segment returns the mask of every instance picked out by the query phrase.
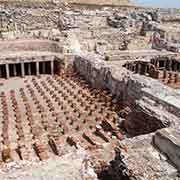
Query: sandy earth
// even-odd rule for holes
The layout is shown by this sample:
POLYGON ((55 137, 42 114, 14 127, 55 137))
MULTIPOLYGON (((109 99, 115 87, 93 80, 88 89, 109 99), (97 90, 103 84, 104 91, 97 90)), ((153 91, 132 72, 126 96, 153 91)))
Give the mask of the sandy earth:
POLYGON ((0 180, 52 180, 84 180, 86 179, 91 180, 95 180, 97 179, 95 174, 93 170, 89 167, 88 163, 86 163, 85 159, 87 159, 87 155, 85 151, 83 150, 77 150, 79 151, 73 150, 75 151, 67 154, 62 157, 58 157, 52 158, 47 161, 41 162, 34 162, 22 161, 18 163, 10 163, 4 166, 0 173, 0 180))

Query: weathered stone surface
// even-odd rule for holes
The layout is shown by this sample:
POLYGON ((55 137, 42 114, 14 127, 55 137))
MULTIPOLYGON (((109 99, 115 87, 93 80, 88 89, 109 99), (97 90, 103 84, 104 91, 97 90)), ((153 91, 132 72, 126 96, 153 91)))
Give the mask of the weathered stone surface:
POLYGON ((158 148, 162 152, 167 155, 171 162, 180 170, 180 132, 175 130, 171 128, 165 128, 167 129, 162 129, 157 131, 154 136, 153 141, 154 143, 158 148))
POLYGON ((116 156, 114 160, 110 162, 110 167, 105 169, 103 176, 104 175, 108 177, 112 177, 113 180, 122 180, 126 179, 131 180, 141 180, 154 179, 158 180, 165 179, 173 180, 175 179, 179 179, 177 176, 178 172, 179 171, 175 168, 170 164, 169 165, 168 159, 155 148, 152 145, 152 138, 153 134, 149 134, 147 135, 143 135, 133 138, 126 139, 120 142, 119 148, 116 151, 116 156))

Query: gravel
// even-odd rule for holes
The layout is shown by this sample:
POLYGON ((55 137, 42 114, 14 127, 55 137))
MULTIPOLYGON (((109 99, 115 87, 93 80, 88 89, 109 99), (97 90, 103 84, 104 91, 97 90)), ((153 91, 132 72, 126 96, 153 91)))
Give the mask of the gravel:
POLYGON ((67 154, 62 157, 55 157, 43 162, 37 162, 21 161, 17 163, 13 162, 5 165, 4 166, 0 171, 0 180, 86 180, 84 179, 93 180, 97 180, 96 174, 95 174, 93 169, 91 168, 87 153, 83 150, 79 150, 67 154))

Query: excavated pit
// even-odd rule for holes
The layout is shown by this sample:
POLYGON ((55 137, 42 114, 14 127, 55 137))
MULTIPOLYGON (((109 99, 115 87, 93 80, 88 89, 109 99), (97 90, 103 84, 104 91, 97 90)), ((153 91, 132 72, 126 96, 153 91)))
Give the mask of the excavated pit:
MULTIPOLYGON (((133 74, 133 77, 127 76, 123 74, 116 78, 116 70, 120 72, 118 68, 123 68, 126 74, 131 72, 121 66, 129 67, 128 64, 119 63, 118 67, 116 62, 109 64, 103 61, 91 61, 82 57, 75 57, 73 67, 60 56, 52 55, 43 57, 42 55, 33 57, 28 55, 26 61, 12 61, 12 57, 7 61, 3 61, 0 67, 2 74, 0 81, 0 103, 1 109, 0 113, 1 155, 0 157, 1 165, 12 161, 17 162, 21 160, 36 161, 38 162, 62 156, 68 152, 72 147, 78 149, 84 148, 90 155, 90 161, 100 180, 116 180, 119 178, 123 180, 127 180, 131 178, 131 172, 128 165, 124 162, 124 157, 119 149, 120 143, 139 135, 150 133, 162 128, 170 126, 171 120, 168 111, 160 118, 161 111, 156 111, 149 105, 148 101, 156 101, 161 105, 158 98, 147 93, 143 93, 145 97, 139 96, 143 90, 138 77, 133 74), (149 112, 149 110, 153 112, 153 117, 149 112), (136 81, 132 78, 137 78, 136 81), (138 98, 140 100, 138 105, 138 98)), ((125 145, 120 148, 128 152, 125 145)), ((171 111, 175 110, 172 107, 171 111)))
POLYGON ((23 160, 45 160, 54 156, 60 156, 63 152, 62 147, 68 144, 77 148, 80 146, 90 151, 100 160, 108 162, 113 156, 113 149, 116 145, 118 141, 123 139, 124 137, 122 130, 118 128, 118 113, 122 107, 119 104, 115 102, 111 94, 107 91, 103 91, 91 88, 77 73, 62 73, 59 75, 51 75, 45 74, 38 76, 13 77, 9 79, 1 79, 0 95, 1 113, 0 111, 1 127, 0 131, 1 135, 1 162, 5 162, 23 160), (110 152, 106 152, 108 147, 110 152))

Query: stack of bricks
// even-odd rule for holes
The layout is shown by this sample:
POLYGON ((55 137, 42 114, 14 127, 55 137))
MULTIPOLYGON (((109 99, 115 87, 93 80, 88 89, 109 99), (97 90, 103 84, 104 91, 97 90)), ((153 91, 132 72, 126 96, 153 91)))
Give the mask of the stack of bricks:
MULTIPOLYGON (((180 78, 179 77, 179 71, 178 73, 177 68, 178 67, 174 68, 175 69, 173 72, 171 65, 172 67, 172 62, 168 64, 168 68, 166 67, 160 68, 159 65, 159 61, 156 61, 156 63, 152 62, 154 64, 146 63, 144 61, 143 66, 142 66, 141 62, 126 63, 125 66, 128 69, 136 73, 142 74, 143 75, 147 75, 155 79, 158 79, 164 82, 164 83, 174 87, 179 87, 180 78), (170 70, 165 70, 167 69, 169 69, 170 70), (164 70, 162 70, 163 68, 164 70), (147 70, 144 70, 145 69, 147 70)), ((177 62, 176 65, 177 66, 177 62)))
POLYGON ((17 131, 18 139, 18 146, 20 147, 24 145, 25 138, 24 135, 22 124, 22 122, 20 110, 18 106, 18 105, 15 95, 15 91, 13 90, 10 91, 10 95, 12 102, 12 104, 15 116, 16 127, 17 131))
POLYGON ((176 84, 180 82, 179 73, 177 72, 168 71, 164 70, 163 72, 163 76, 162 80, 166 83, 169 84, 176 84))
POLYGON ((3 119, 2 134, 3 144, 2 155, 2 159, 4 162, 8 162, 12 160, 11 154, 10 141, 8 132, 9 126, 9 115, 8 106, 5 93, 3 92, 2 91, 0 96, 1 98, 2 109, 3 119))
POLYGON ((41 161, 42 160, 47 160, 49 158, 47 152, 47 150, 44 145, 39 142, 35 142, 34 147, 37 154, 41 161))

